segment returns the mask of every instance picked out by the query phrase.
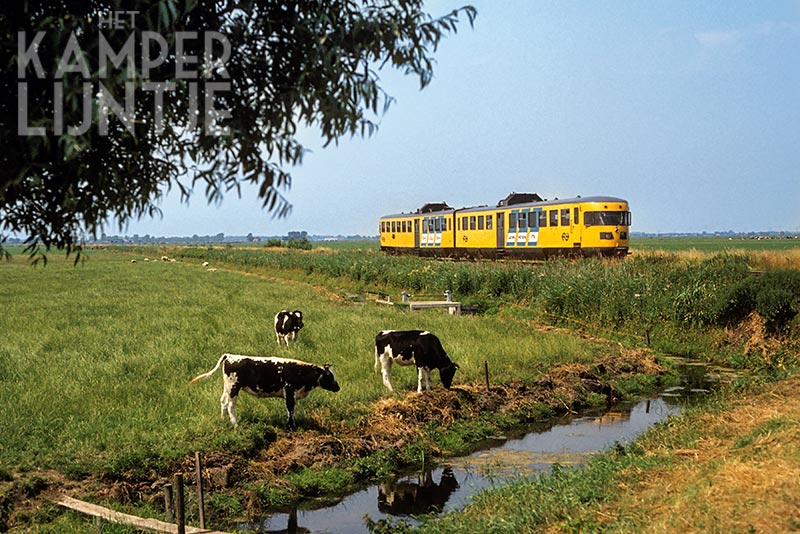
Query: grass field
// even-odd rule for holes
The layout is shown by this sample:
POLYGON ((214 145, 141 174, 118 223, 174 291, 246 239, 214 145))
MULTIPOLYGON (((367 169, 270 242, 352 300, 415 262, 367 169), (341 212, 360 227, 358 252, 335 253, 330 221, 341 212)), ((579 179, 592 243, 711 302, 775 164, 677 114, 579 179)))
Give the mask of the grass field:
MULTIPOLYGON (((423 328, 437 333, 460 368, 455 382, 481 381, 484 360, 489 358, 496 381, 508 381, 512 376, 533 381, 555 362, 590 361, 598 348, 574 336, 534 332, 522 322, 497 322, 474 316, 454 318, 438 312, 410 315, 390 307, 347 303, 309 285, 223 271, 208 271, 196 264, 137 261, 134 265, 127 254, 92 252, 87 262, 78 264, 52 259, 44 269, 19 260, 0 263, 0 274, 8 291, 0 321, 0 402, 5 408, 0 423, 3 446, 0 456, 0 469, 60 469, 75 477, 101 471, 120 473, 130 469, 145 469, 176 460, 193 451, 248 447, 253 436, 245 432, 233 433, 219 415, 220 376, 189 386, 189 379, 212 368, 221 353, 286 356, 322 364, 331 363, 343 390, 336 394, 317 390, 298 404, 297 416, 300 427, 311 425, 310 414, 318 410, 340 421, 353 423, 367 412, 371 403, 388 395, 373 369, 374 334, 383 329, 423 328), (277 345, 272 329, 273 314, 282 308, 303 310, 306 324, 298 343, 290 348, 277 345)), ((283 427, 286 413, 279 399, 259 400, 243 397, 238 409, 243 426, 253 432, 265 431, 265 424, 283 427)), ((392 375, 397 390, 406 392, 416 388, 416 372, 400 368, 392 375)))
POLYGON ((710 253, 735 250, 748 252, 783 251, 800 250, 800 236, 794 235, 789 237, 765 239, 761 238, 740 236, 728 237, 710 236, 651 237, 634 236, 631 240, 631 249, 634 253, 639 250, 656 250, 672 252, 691 251, 698 251, 710 253))
MULTIPOLYGON (((484 360, 489 362, 494 384, 534 383, 559 364, 587 364, 615 358, 619 345, 568 331, 543 331, 543 320, 642 347, 644 328, 652 329, 655 349, 714 359, 775 374, 790 372, 795 363, 797 318, 780 314, 795 310, 799 296, 793 271, 750 277, 752 270, 795 270, 796 251, 700 252, 691 247, 675 253, 654 248, 624 261, 555 261, 540 265, 482 262, 447 262, 383 256, 373 242, 345 247, 297 251, 229 247, 89 249, 79 264, 52 254, 46 267, 32 267, 23 255, 0 263, 0 278, 5 282, 0 327, 0 404, 5 408, 0 423, 0 527, 4 520, 4 495, 35 496, 42 473, 55 472, 76 483, 88 478, 103 484, 156 479, 174 471, 197 450, 243 459, 256 459, 276 440, 293 441, 282 432, 286 415, 281 399, 240 398, 238 432, 219 414, 220 376, 189 386, 189 379, 212 368, 222 353, 286 356, 332 366, 343 389, 335 394, 320 390, 299 402, 296 415, 300 431, 315 435, 363 428, 380 409, 405 409, 401 403, 417 385, 413 369, 396 368, 392 376, 397 395, 389 395, 373 371, 375 334, 382 329, 426 329, 436 333, 459 368, 454 384, 482 384, 484 360), (748 340, 717 324, 715 314, 724 294, 742 281, 766 282, 746 289, 783 300, 781 307, 758 305, 784 319, 778 340, 757 344, 748 355, 741 345, 766 334, 762 329, 746 333, 748 340), (418 293, 434 295, 453 287, 461 297, 489 303, 484 314, 453 317, 439 311, 409 314, 403 306, 383 306, 349 297, 370 288, 395 293, 412 285, 418 293), (306 324, 296 345, 287 348, 276 343, 272 326, 274 314, 281 309, 302 309, 306 324), (179 255, 179 262, 143 261, 164 254, 179 255), (200 265, 204 259, 212 261, 211 271, 200 265)), ((303 468, 278 484, 250 486, 251 494, 275 501, 274 488, 290 484, 317 493, 338 487, 303 468)), ((48 512, 42 517, 17 516, 34 532, 81 532, 86 523, 48 512)), ((447 425, 463 435, 445 436, 437 448, 460 447, 492 430, 485 415, 477 421, 447 425)), ((373 477, 386 467, 372 465, 388 455, 382 453, 327 470, 331 476, 352 484, 355 471, 373 477)), ((244 505, 239 496, 216 495, 216 505, 240 514, 244 505)), ((412 449, 409 454, 428 454, 430 449, 412 449)))

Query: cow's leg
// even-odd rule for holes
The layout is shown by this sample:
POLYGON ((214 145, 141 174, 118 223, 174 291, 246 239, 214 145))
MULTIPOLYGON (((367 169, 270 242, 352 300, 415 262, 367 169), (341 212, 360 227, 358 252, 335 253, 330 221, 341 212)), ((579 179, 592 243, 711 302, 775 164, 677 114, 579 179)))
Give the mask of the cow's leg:
POLYGON ((283 335, 283 338, 286 346, 289 347, 289 339, 291 334, 290 333, 286 333, 288 334, 283 335))
POLYGON ((423 378, 426 385, 426 389, 430 391, 430 371, 426 368, 422 367, 418 367, 418 385, 417 392, 422 394, 423 388, 423 378))
POLYGON ((281 342, 281 336, 276 330, 276 341, 280 346, 281 342))
POLYGON ((227 388, 224 388, 223 391, 222 395, 220 399, 221 409, 221 418, 224 418, 230 398, 229 400, 229 394, 227 388))
POLYGON ((394 392, 392 386, 390 382, 390 373, 392 366, 392 359, 384 356, 385 357, 381 357, 381 369, 382 377, 384 385, 388 388, 390 392, 394 392))
POLYGON ((224 384, 222 395, 220 399, 221 407, 221 417, 224 418, 226 410, 235 429, 238 425, 235 411, 236 398, 239 390, 235 385, 233 385, 226 380, 224 384))
POLYGON ((294 412, 296 401, 295 390, 287 385, 284 389, 284 395, 288 417, 288 429, 293 430, 296 428, 294 416, 294 412))
POLYGON ((231 396, 228 403, 228 412, 229 416, 234 428, 238 428, 238 422, 235 411, 237 396, 231 396))

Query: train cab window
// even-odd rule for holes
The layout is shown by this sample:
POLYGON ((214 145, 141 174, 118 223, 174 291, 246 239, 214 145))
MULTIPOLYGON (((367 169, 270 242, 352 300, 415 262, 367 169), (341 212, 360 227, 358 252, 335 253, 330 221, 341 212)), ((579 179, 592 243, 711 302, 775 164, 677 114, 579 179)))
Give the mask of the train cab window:
POLYGON ((577 225, 578 224, 580 224, 579 217, 579 208, 577 207, 576 206, 573 210, 573 223, 577 225))
POLYGON ((550 210, 549 213, 549 226, 553 227, 554 226, 558 226, 558 210, 550 210))
POLYGON ((567 209, 562 209, 561 212, 561 225, 564 226, 569 226, 570 224, 570 211, 567 207, 567 209))
POLYGON ((544 210, 542 210, 538 212, 538 222, 539 227, 547 227, 547 212, 544 210))
POLYGON ((486 215, 485 217, 486 223, 485 221, 485 226, 487 230, 491 230, 492 228, 492 216, 490 215, 486 215))

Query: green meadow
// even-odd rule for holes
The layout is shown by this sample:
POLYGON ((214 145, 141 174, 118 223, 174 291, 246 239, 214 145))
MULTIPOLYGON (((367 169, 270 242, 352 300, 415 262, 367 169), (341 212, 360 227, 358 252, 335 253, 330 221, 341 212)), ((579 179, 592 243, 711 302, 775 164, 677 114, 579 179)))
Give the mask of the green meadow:
MULTIPOLYGON (((92 251, 78 264, 51 257, 46 267, 34 267, 21 257, 0 263, 5 298, 0 319, 0 403, 5 409, 0 422, 0 471, 56 469, 75 479, 100 472, 115 476, 131 470, 161 469, 196 450, 251 450, 274 428, 283 428, 286 417, 282 399, 258 399, 242 396, 237 409, 243 431, 233 432, 227 419, 219 417, 220 374, 189 386, 191 378, 212 368, 222 353, 292 357, 320 364, 331 363, 342 390, 335 394, 320 389, 298 403, 296 415, 300 428, 312 426, 311 414, 319 412, 338 421, 353 423, 370 410, 370 405, 388 394, 374 370, 374 334, 383 329, 422 328, 436 332, 460 368, 455 382, 481 382, 484 360, 491 360, 493 377, 500 382, 515 378, 533 381, 555 362, 590 361, 598 348, 569 334, 538 333, 523 321, 498 321, 475 316, 452 317, 435 311, 411 315, 400 308, 344 301, 308 284, 221 270, 209 271, 195 263, 132 260, 131 254, 92 251), (299 342, 289 348, 277 344, 273 331, 273 314, 282 309, 303 309, 306 326, 301 332, 299 342)), ((408 368, 396 368, 392 376, 396 391, 408 392, 416 389, 416 373, 408 368)))
MULTIPOLYGON (((3 297, 0 320, 0 525, 8 521, 24 532, 83 532, 88 520, 45 507, 15 509, 45 490, 57 494, 62 485, 91 483, 93 488, 128 482, 149 484, 182 469, 196 451, 249 461, 263 457, 285 433, 286 413, 282 399, 256 399, 243 394, 238 402, 239 430, 220 416, 221 375, 190 385, 190 379, 213 368, 222 353, 289 357, 332 366, 342 391, 333 393, 318 389, 297 404, 296 416, 299 432, 359 432, 386 398, 404 402, 416 388, 416 372, 397 366, 391 375, 396 394, 389 394, 374 371, 374 335, 383 329, 424 329, 437 333, 451 358, 460 365, 454 385, 479 385, 484 383, 484 362, 488 362, 493 385, 534 384, 560 364, 593 364, 625 347, 642 353, 648 339, 655 354, 678 354, 756 371, 762 377, 783 378, 797 369, 800 285, 796 251, 742 250, 699 252, 695 249, 641 251, 624 260, 555 260, 540 264, 509 262, 457 262, 386 256, 372 243, 298 250, 275 247, 129 247, 86 249, 78 262, 51 253, 47 265, 33 265, 23 253, 0 262, 3 297), (410 313, 399 301, 403 289, 422 299, 440 298, 445 289, 480 312, 453 317, 441 310, 410 313), (303 310, 305 326, 297 343, 288 348, 276 342, 272 319, 279 309, 303 310), (376 304, 365 292, 389 293, 396 305, 376 304), (178 259, 174 262, 155 261, 163 255, 178 259)), ((304 496, 332 494, 429 457, 433 450, 456 454, 518 420, 490 409, 471 420, 432 422, 422 428, 424 443, 408 440, 401 450, 379 451, 320 469, 298 466, 276 483, 242 475, 229 491, 212 494, 207 502, 220 522, 243 516, 255 498, 265 506, 286 504, 304 496)), ((654 385, 647 377, 634 377, 629 384, 613 383, 618 391, 633 393, 654 385)), ((160 514, 151 500, 126 504, 133 513, 160 514)), ((573 483, 573 474, 545 484, 573 483)), ((605 398, 588 396, 583 401, 601 403, 605 398)), ((597 485, 589 469, 588 490, 597 485)), ((98 497, 99 502, 119 506, 114 500, 98 497)), ((437 373, 432 374, 433 387, 440 387, 437 373)))

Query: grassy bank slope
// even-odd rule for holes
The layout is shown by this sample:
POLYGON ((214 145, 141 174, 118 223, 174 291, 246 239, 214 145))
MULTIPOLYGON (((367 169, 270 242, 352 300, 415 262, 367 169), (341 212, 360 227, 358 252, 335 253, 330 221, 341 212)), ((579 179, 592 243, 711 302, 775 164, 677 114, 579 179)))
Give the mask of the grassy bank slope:
MULTIPOLYGON (((595 459, 584 469, 557 469, 552 476, 524 480, 480 495, 466 508, 429 522, 415 532, 440 534, 470 532, 612 532, 616 533, 667 532, 729 533, 734 532, 798 532, 800 524, 800 377, 795 376, 779 382, 755 387, 747 391, 729 391, 717 396, 714 402, 687 411, 650 431, 628 449, 621 448, 595 459)), ((405 532, 412 530, 401 525, 386 531, 405 532)))

